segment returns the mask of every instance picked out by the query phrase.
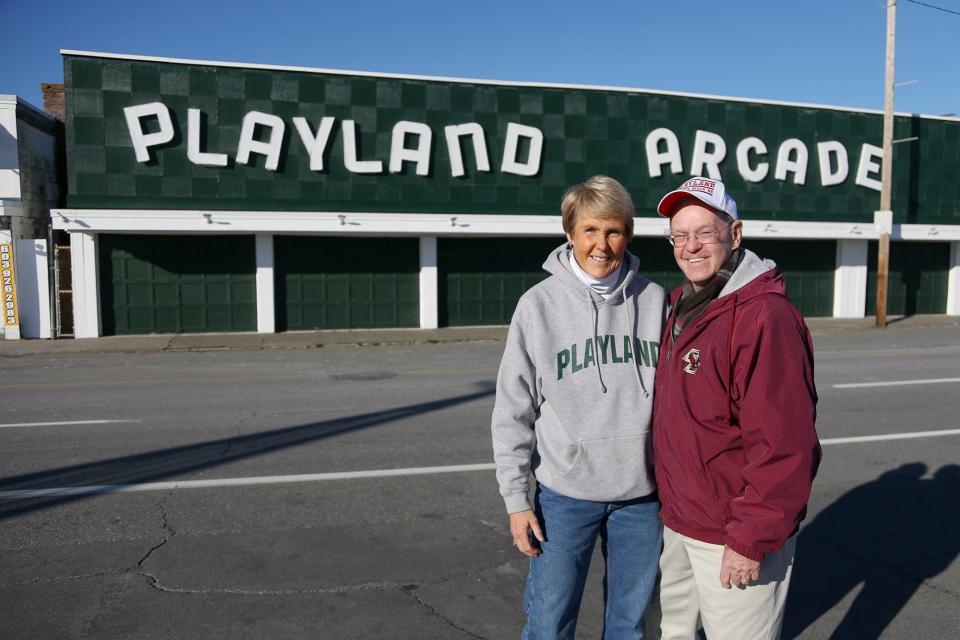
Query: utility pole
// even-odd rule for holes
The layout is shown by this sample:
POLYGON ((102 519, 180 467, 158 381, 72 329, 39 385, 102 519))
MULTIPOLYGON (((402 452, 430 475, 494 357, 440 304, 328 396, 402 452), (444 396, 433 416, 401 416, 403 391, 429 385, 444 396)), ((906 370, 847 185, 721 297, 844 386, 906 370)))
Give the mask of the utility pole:
POLYGON ((885 329, 887 314, 890 234, 892 230, 892 207, 891 203, 893 150, 895 38, 896 0, 887 0, 886 64, 885 69, 885 97, 883 129, 880 211, 875 212, 875 222, 880 232, 879 238, 877 272, 876 327, 885 329))

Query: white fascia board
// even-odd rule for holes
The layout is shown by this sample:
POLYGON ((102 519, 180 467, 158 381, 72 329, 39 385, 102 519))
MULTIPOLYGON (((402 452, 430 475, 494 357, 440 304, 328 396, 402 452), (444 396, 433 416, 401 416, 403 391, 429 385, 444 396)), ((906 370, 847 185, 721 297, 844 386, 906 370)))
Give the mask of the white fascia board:
POLYGON ((841 240, 862 239, 875 239, 879 237, 877 230, 872 223, 851 223, 784 221, 769 221, 743 220, 744 229, 743 234, 746 240, 757 238, 770 239, 836 239, 841 240))
MULTIPOLYGON (((559 216, 507 214, 369 213, 313 211, 230 211, 131 209, 53 209, 53 228, 68 231, 142 233, 311 233, 329 235, 371 234, 405 236, 552 236, 564 234, 559 216)), ((745 238, 852 240, 876 240, 879 236, 873 223, 828 222, 802 222, 794 220, 744 220, 745 238)), ((960 241, 960 225, 894 225, 893 240, 960 241)), ((641 237, 665 237, 668 227, 666 218, 634 218, 634 234, 641 237)))
MULTIPOLYGON (((212 66, 273 71, 285 71, 350 76, 396 79, 518 87, 608 91, 719 100, 747 103, 831 110, 856 113, 883 114, 883 110, 873 109, 861 109, 841 106, 717 95, 616 86, 519 81, 509 81, 456 77, 420 75, 321 68, 188 59, 168 57, 110 53, 79 50, 60 49, 61 55, 65 55, 138 61, 212 66)), ((960 117, 956 117, 896 112, 897 116, 915 116, 937 120, 960 121, 960 117)))
POLYGON ((936 225, 914 224, 894 225, 892 236, 892 240, 928 241, 937 242, 956 241, 960 240, 960 225, 936 225))
POLYGON ((272 233, 414 235, 458 236, 463 235, 488 235, 537 236, 562 234, 561 216, 521 215, 482 215, 387 213, 236 211, 184 210, 129 210, 53 209, 51 213, 54 228, 69 231, 161 233, 272 233))

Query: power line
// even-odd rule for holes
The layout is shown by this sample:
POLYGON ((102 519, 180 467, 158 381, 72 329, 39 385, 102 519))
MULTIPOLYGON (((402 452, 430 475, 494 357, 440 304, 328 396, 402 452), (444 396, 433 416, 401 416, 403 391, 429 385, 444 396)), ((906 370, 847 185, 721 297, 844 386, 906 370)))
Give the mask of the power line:
POLYGON ((921 2, 917 0, 905 0, 908 2, 919 5, 938 10, 955 15, 960 16, 960 12, 921 2))

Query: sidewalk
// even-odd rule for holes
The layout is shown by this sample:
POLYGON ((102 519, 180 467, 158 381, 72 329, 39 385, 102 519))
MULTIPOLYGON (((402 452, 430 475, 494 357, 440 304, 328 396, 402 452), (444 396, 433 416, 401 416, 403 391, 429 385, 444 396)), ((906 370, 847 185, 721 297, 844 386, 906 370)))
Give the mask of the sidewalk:
MULTIPOLYGON (((111 336, 98 338, 45 340, 0 340, 0 358, 33 355, 55 355, 175 352, 225 350, 248 351, 280 349, 306 349, 326 347, 431 344, 473 342, 499 342, 505 340, 507 328, 502 326, 446 328, 429 330, 415 329, 398 329, 289 332, 269 334, 245 333, 137 335, 139 336, 111 336)), ((809 318, 807 322, 814 336, 819 336, 847 332, 875 331, 873 317, 859 319, 809 318)), ((891 318, 887 331, 898 332, 919 329, 960 327, 960 317, 939 315, 920 315, 903 318, 891 318)))

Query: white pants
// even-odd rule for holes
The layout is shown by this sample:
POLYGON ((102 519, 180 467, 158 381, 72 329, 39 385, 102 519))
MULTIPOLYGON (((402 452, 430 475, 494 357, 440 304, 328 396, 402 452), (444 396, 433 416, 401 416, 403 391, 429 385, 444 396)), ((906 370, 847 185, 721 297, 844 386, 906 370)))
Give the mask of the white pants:
POLYGON ((668 640, 690 640, 695 638, 699 620, 709 640, 775 640, 779 638, 794 557, 795 537, 789 538, 779 552, 765 556, 761 563, 759 580, 744 587, 722 588, 720 582, 720 568, 724 546, 694 540, 664 526, 664 547, 660 560, 660 583, 648 610, 647 634, 650 638, 668 640))

